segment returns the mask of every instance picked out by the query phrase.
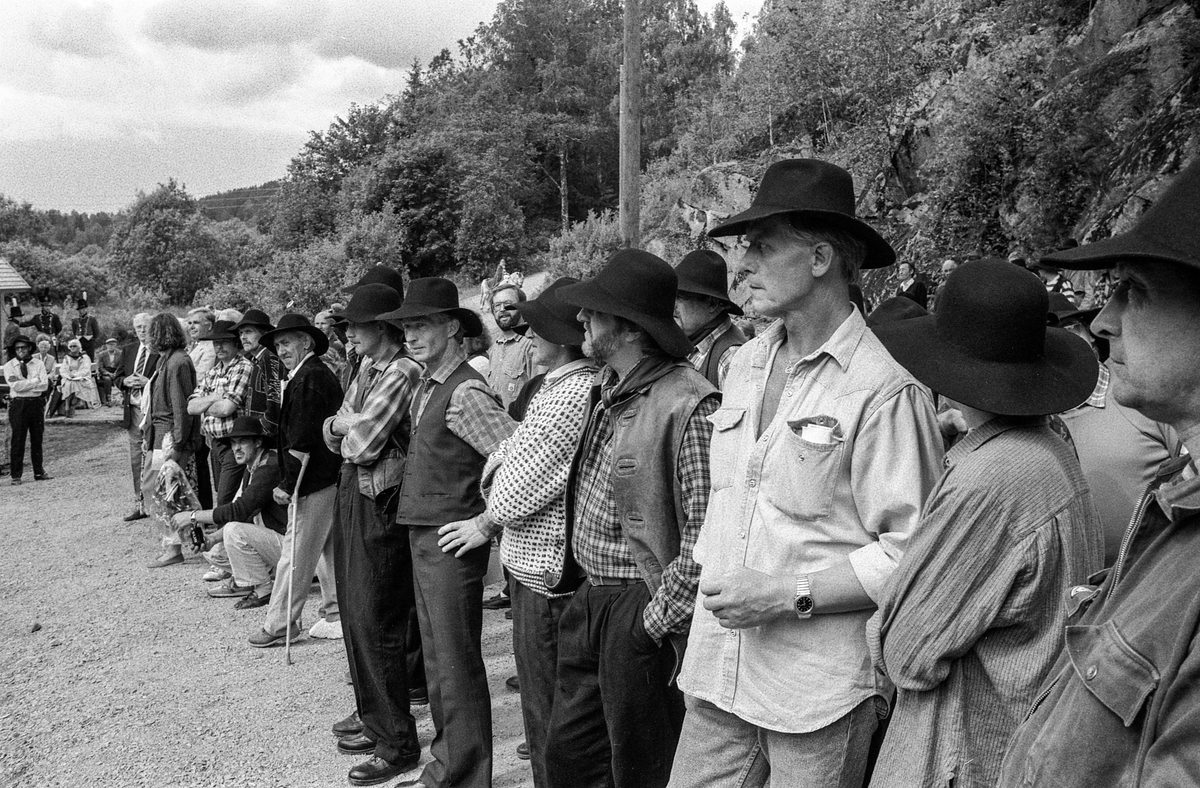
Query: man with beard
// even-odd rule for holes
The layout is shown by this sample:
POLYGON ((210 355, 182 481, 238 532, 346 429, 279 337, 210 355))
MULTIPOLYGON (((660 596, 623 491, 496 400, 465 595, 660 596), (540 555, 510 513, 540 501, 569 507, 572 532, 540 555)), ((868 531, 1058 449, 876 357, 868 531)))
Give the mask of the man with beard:
POLYGON ((576 588, 559 621, 559 662, 546 751, 547 782, 556 788, 588 786, 665 786, 683 719, 683 697, 674 683, 692 613, 700 569, 691 557, 708 502, 710 483, 708 450, 713 428, 708 418, 718 407, 719 393, 686 359, 693 344, 673 319, 678 277, 666 262, 645 251, 626 249, 614 254, 595 278, 559 289, 558 298, 577 307, 585 332, 583 350, 602 366, 590 396, 590 416, 573 460, 567 490, 567 542, 586 579, 569 570, 547 589, 558 593, 576 588))
POLYGON ((259 342, 264 334, 273 330, 269 317, 262 310, 251 308, 233 328, 239 338, 243 352, 252 365, 252 369, 247 389, 245 408, 246 415, 262 418, 267 434, 274 434, 278 427, 281 401, 280 382, 283 372, 279 357, 259 342))
POLYGON ((489 352, 488 384, 498 394, 505 409, 514 401, 533 374, 533 346, 530 338, 515 330, 521 323, 520 313, 515 309, 515 305, 526 300, 525 293, 514 284, 506 283, 493 292, 492 313, 500 332, 489 352))
POLYGON ((676 321, 696 346, 687 359, 715 386, 721 389, 735 351, 747 342, 747 336, 731 321, 731 316, 742 315, 742 310, 730 300, 727 290, 727 277, 725 261, 717 252, 709 250, 697 250, 687 254, 675 269, 679 282, 674 312, 676 321))

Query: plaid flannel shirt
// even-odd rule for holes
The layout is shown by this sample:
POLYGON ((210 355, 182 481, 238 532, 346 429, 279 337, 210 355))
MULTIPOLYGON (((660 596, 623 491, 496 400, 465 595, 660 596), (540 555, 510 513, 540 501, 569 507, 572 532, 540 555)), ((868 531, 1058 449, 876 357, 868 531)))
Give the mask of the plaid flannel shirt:
MULTIPOLYGON (((687 356, 687 361, 694 367, 699 370, 718 339, 734 327, 732 320, 727 316, 724 321, 696 344, 693 351, 687 356)), ((733 358, 740 346, 734 346, 726 349, 718 361, 718 388, 723 388, 726 377, 733 358)))
POLYGON ((239 355, 227 363, 218 363, 209 369, 193 394, 192 398, 214 395, 232 402, 236 407, 235 413, 227 417, 218 417, 207 412, 201 415, 201 433, 212 438, 224 438, 232 432, 234 420, 237 416, 245 414, 247 393, 253 366, 244 356, 239 355))
POLYGON ((384 452, 392 435, 406 421, 413 392, 420 373, 420 366, 400 349, 389 358, 377 362, 364 358, 346 393, 337 416, 362 415, 349 429, 345 436, 334 436, 330 429, 334 416, 326 420, 323 432, 327 447, 332 451, 339 452, 344 460, 360 466, 373 466, 384 452))

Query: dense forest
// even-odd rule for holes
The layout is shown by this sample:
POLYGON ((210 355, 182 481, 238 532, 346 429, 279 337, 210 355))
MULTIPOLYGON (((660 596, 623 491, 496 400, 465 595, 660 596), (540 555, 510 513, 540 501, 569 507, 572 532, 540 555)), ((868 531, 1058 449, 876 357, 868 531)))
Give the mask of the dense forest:
MULTIPOLYGON (((715 218, 741 207, 764 168, 781 157, 812 156, 835 160, 855 173, 860 209, 917 267, 932 272, 945 257, 1044 253, 1072 239, 1100 238, 1124 226, 1182 163, 1200 153, 1200 0, 768 0, 741 41, 724 5, 704 15, 691 0, 643 0, 642 244, 672 261, 707 242, 702 231, 715 218)), ((375 262, 396 266, 412 276, 444 274, 475 282, 503 261, 509 269, 588 272, 619 244, 616 220, 622 5, 618 0, 501 0, 494 16, 452 50, 412 66, 406 83, 373 104, 352 106, 325 129, 312 132, 280 181, 197 199, 173 180, 141 195, 119 214, 67 215, 0 198, 0 255, 60 299, 82 288, 129 308, 194 302, 316 310, 340 284, 375 262)), ((877 290, 890 273, 881 271, 864 284, 877 290)))

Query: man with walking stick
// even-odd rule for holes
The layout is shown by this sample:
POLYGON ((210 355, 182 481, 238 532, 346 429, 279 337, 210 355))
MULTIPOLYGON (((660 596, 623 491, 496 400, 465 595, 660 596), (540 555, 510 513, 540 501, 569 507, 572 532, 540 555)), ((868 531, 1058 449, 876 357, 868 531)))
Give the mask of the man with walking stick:
POLYGON ((341 638, 341 631, 333 566, 333 542, 330 537, 336 502, 336 483, 342 458, 327 448, 321 434, 321 424, 339 410, 343 392, 334 375, 319 359, 329 346, 326 336, 302 315, 288 314, 280 318, 278 327, 262 335, 261 344, 273 349, 289 373, 285 379, 277 443, 282 473, 273 497, 278 504, 291 506, 290 526, 284 538, 285 543, 276 572, 269 610, 262 629, 248 638, 251 646, 262 648, 290 642, 298 633, 301 614, 307 597, 308 582, 316 571, 322 590, 321 616, 309 633, 314 637, 341 638), (303 583, 301 594, 293 594, 294 577, 303 583))

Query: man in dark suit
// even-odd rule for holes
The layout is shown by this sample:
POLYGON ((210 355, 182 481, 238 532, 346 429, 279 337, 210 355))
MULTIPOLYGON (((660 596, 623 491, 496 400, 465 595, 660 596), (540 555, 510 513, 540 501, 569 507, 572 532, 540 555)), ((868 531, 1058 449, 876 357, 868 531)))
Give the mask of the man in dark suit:
POLYGON ((151 316, 147 313, 139 313, 133 317, 133 326, 137 341, 126 348, 120 369, 112 383, 123 393, 123 406, 122 425, 127 429, 130 443, 130 456, 135 506, 123 519, 128 522, 145 518, 141 486, 143 471, 142 424, 146 403, 143 402, 144 389, 155 369, 158 361, 158 354, 149 348, 146 343, 147 331, 151 316))

